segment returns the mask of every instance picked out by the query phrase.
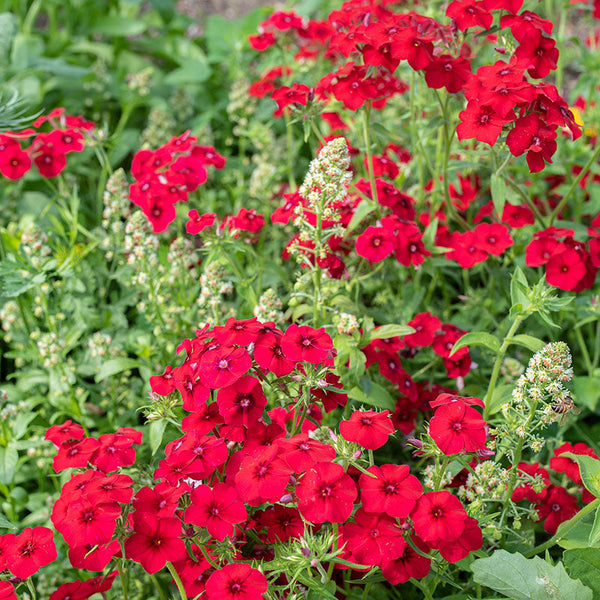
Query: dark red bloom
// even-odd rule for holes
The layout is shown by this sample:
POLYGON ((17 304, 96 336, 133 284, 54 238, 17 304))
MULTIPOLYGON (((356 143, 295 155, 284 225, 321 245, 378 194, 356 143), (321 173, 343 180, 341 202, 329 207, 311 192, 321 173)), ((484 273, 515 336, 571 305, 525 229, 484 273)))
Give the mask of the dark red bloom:
POLYGON ((57 557, 56 548, 53 539, 53 531, 46 527, 36 527, 32 528, 27 528, 13 538, 6 552, 6 565, 12 574, 21 579, 26 579, 35 573, 42 567, 54 561, 57 557))
POLYGON ((544 520, 544 529, 548 534, 553 535, 561 523, 570 519, 579 511, 576 496, 569 493, 562 487, 552 485, 544 490, 540 496, 541 504, 537 509, 540 520, 544 520))
POLYGON ((437 492, 427 492, 421 496, 411 514, 416 534, 425 541, 430 542, 442 541, 451 542, 457 540, 464 532, 468 516, 463 506, 458 498, 447 491, 439 491, 437 492))
POLYGON ((286 358, 293 361, 304 361, 313 364, 318 364, 323 362, 328 358, 329 354, 333 347, 333 343, 331 337, 326 333, 324 328, 320 328, 316 329, 308 326, 300 326, 293 324, 285 332, 281 341, 281 347, 286 358))

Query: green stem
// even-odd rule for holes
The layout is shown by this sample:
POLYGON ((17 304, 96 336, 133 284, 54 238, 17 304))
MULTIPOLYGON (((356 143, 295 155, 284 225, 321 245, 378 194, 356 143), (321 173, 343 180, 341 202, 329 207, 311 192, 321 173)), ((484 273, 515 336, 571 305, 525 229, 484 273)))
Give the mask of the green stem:
POLYGON ((584 167, 573 182, 568 190, 554 210, 550 218, 550 225, 552 225, 557 217, 563 209, 571 195, 579 183, 587 173, 591 167, 596 161, 600 155, 600 143, 593 154, 584 167))
POLYGON ((596 325, 596 331, 594 347, 593 367, 596 368, 600 359, 600 319, 596 325))
POLYGON ((587 346, 583 338, 580 327, 575 327, 574 329, 576 338, 583 356, 587 371, 589 376, 591 377, 594 369, 591 361, 587 346))
MULTIPOLYGON (((123 600, 128 600, 128 579, 123 569, 122 564, 124 561, 124 559, 120 559, 117 564, 117 567, 121 581, 123 592, 123 600)), ((122 550, 123 552, 123 544, 121 544, 122 550)), ((125 556, 124 552, 122 556, 125 556)))
POLYGON ((155 574, 150 574, 150 577, 153 582, 154 585, 158 592, 160 599, 161 600, 168 600, 166 595, 165 594, 163 589, 155 574))
POLYGON ((288 165, 288 182, 292 192, 296 190, 297 186, 294 175, 295 153, 295 149, 293 133, 289 112, 287 106, 284 110, 284 116, 286 128, 287 155, 288 165))
POLYGON ((489 413, 491 406, 491 400, 498 377, 502 361, 507 350, 511 343, 513 337, 524 318, 523 316, 517 316, 515 320, 512 324, 500 348, 493 367, 492 373, 484 401, 485 406, 483 416, 486 421, 489 417, 489 413))
POLYGON ((363 113, 362 126, 363 124, 363 137, 365 145, 365 151, 367 156, 368 172, 369 179, 371 190, 372 199, 375 203, 375 209, 378 220, 380 216, 380 206, 378 200, 378 196, 373 169, 373 158, 371 150, 371 145, 369 133, 369 126, 371 106, 370 102, 365 103, 365 109, 363 113))
POLYGON ((567 532, 571 530, 580 520, 600 506, 600 498, 597 498, 581 510, 571 519, 565 524, 559 528, 559 531, 546 542, 537 546, 523 555, 527 558, 534 556, 552 547, 565 536, 567 532))
MULTIPOLYGON (((450 460, 448 456, 444 456, 444 458, 438 472, 434 485, 434 491, 439 491, 442 483, 445 472, 450 460)), ((437 463, 437 458, 436 461, 437 463)))
POLYGON ((166 565, 174 580, 181 597, 181 600, 187 600, 187 596, 182 582, 176 570, 171 562, 167 561, 166 565))
MULTIPOLYGON (((520 461, 522 452, 525 442, 526 437, 521 437, 518 442, 512 458, 512 465, 510 473, 510 478, 503 503, 499 528, 502 529, 506 521, 509 506, 512 500, 512 496, 518 477, 518 465, 520 461)), ((530 413, 528 418, 523 428, 525 432, 529 432, 531 423, 533 421, 539 401, 535 401, 531 406, 530 413)))

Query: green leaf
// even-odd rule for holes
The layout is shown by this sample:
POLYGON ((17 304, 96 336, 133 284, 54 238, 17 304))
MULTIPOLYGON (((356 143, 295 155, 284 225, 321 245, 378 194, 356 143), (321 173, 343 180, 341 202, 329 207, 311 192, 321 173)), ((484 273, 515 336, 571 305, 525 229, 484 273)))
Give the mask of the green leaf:
POLYGON ((386 410, 395 411, 395 401, 392 397, 383 387, 367 378, 363 378, 361 381, 362 388, 357 386, 349 390, 348 395, 353 399, 363 404, 373 406, 386 410), (365 379, 369 383, 365 384, 365 379))
POLYGON ((491 557, 475 560, 471 566, 471 570, 474 574, 474 581, 515 600, 593 600, 593 591, 577 580, 571 579, 561 562, 554 566, 538 557, 527 559, 522 554, 512 554, 502 550, 496 550, 491 557))
POLYGON ((210 76, 211 70, 206 60, 188 60, 185 65, 170 72, 164 79, 165 83, 172 85, 178 85, 188 83, 201 83, 206 81, 210 76))
POLYGON ((147 26, 143 21, 135 17, 113 16, 106 16, 96 19, 91 29, 91 33, 96 34, 101 34, 111 36, 121 37, 138 35, 142 33, 146 30, 147 26))
POLYGON ((597 507, 594 512, 595 516, 593 525, 591 530, 589 534, 588 543, 590 547, 600 547, 600 511, 597 507))
POLYGON ((600 399, 600 381, 597 377, 582 376, 578 376, 573 378, 574 391, 575 395, 575 399, 577 403, 582 405, 594 412, 600 399))
POLYGON ((161 444, 163 437, 167 424, 166 420, 161 419, 152 421, 149 426, 149 436, 152 455, 155 455, 161 444))
POLYGON ((572 459, 579 465, 581 477, 584 485, 588 491, 597 497, 600 497, 600 460, 591 457, 586 455, 578 455, 571 452, 562 453, 561 456, 572 459))
POLYGON ((519 345, 524 347, 535 353, 542 349, 546 344, 543 340, 526 334, 518 334, 507 340, 511 343, 519 345))
POLYGON ((454 345, 450 353, 451 356, 460 349, 467 346, 483 346, 497 353, 500 349, 500 343, 496 337, 490 334, 483 332, 470 332, 461 337, 454 345))
POLYGON ((491 194, 494 207, 498 216, 502 215, 506 201, 506 185, 505 180, 501 176, 493 173, 490 180, 491 186, 491 194))
POLYGON ((0 483, 8 486, 12 483, 18 460, 18 453, 15 447, 9 444, 7 447, 0 447, 0 483))
POLYGON ((378 328, 370 333, 370 339, 385 339, 412 334, 415 333, 415 329, 407 325, 387 324, 378 328))
POLYGON ((512 308, 511 309, 511 315, 515 312, 521 312, 527 309, 531 304, 527 295, 529 289, 527 280, 521 268, 517 266, 511 278, 510 292, 512 308))
POLYGON ((374 202, 364 199, 362 199, 355 209, 354 213, 350 222, 347 228, 348 231, 352 231, 358 227, 364 218, 371 214, 375 210, 376 206, 374 202))
POLYGON ((129 369, 139 368, 142 364, 139 360, 125 357, 120 357, 118 358, 110 359, 102 364, 99 371, 95 377, 95 382, 100 382, 109 377, 129 369))
POLYGON ((600 549, 594 548, 588 548, 584 549, 577 549, 565 551, 563 555, 563 559, 565 564, 569 570, 571 577, 579 580, 593 591, 594 598, 600 598, 600 549))
POLYGON ((155 10, 159 13, 164 23, 169 23, 173 18, 175 14, 175 4, 173 0, 149 0, 155 10))
POLYGON ((0 515, 0 529, 16 529, 17 527, 2 515, 0 515))
MULTIPOLYGON (((556 544, 565 549, 586 548, 590 547, 590 539, 593 528, 594 516, 594 512, 585 516, 571 527, 569 521, 564 522, 559 525, 557 532, 560 536, 556 544), (569 529, 563 536, 562 534, 563 529, 569 529)), ((600 544, 594 544, 593 547, 600 547, 600 544)))

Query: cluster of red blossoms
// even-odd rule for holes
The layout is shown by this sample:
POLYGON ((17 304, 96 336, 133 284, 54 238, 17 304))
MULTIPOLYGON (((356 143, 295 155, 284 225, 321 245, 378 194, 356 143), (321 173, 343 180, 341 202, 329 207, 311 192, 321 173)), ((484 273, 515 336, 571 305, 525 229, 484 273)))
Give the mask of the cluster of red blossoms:
MULTIPOLYGON (((375 450, 383 446, 396 429, 388 411, 357 410, 339 426, 342 438, 354 446, 352 466, 332 431, 328 438, 311 432, 319 427, 324 413, 346 404, 347 399, 331 369, 334 355, 332 339, 323 329, 293 325, 283 332, 270 323, 231 319, 223 326, 199 330, 195 338, 184 340, 178 350, 187 353, 180 367, 169 367, 150 381, 155 398, 179 393, 186 415, 182 422, 183 435, 165 446, 165 455, 154 472, 155 485, 146 485, 133 495, 133 480, 121 470, 135 463, 134 445, 141 443, 141 432, 125 428, 97 438, 86 436, 82 427, 69 421, 49 428, 46 436, 58 450, 54 463, 56 470, 79 468, 65 485, 52 511, 52 522, 69 547, 68 557, 73 567, 100 572, 124 550, 125 557, 137 562, 150 574, 172 564, 190 599, 204 592, 208 600, 218 600, 242 597, 259 600, 267 589, 267 577, 249 563, 262 559, 262 571, 268 572, 275 545, 316 534, 328 523, 341 525, 330 550, 345 561, 334 566, 362 571, 377 566, 392 584, 426 576, 431 560, 422 554, 436 547, 447 561, 456 562, 481 546, 482 536, 476 520, 469 517, 458 498, 448 491, 426 492, 406 465, 385 464, 364 468, 356 461, 361 449, 375 450), (289 403, 265 412, 272 385, 289 397, 289 403), (301 396, 303 379, 315 386, 309 395, 301 396), (230 546, 226 556, 220 554, 219 545, 228 539, 230 546)), ((0 537, 3 552, 14 575, 24 579, 57 557, 51 531, 45 527, 0 537)), ((65 583, 50 598, 83 598, 111 587, 114 571, 107 578, 65 583)))
POLYGON ((223 230, 231 231, 237 238, 238 232, 243 231, 249 233, 258 233, 264 226, 265 221, 264 215, 257 213, 255 209, 248 209, 241 207, 236 215, 229 215, 225 217, 221 223, 217 222, 217 215, 214 213, 207 213, 199 214, 197 210, 193 209, 188 212, 188 220, 186 224, 186 231, 191 235, 197 235, 206 229, 213 226, 217 223, 216 232, 218 233, 223 230))
MULTIPOLYGON (((575 139, 581 135, 572 113, 553 85, 532 83, 525 78, 542 79, 555 69, 558 53, 555 42, 549 35, 552 31, 552 23, 529 11, 520 11, 523 0, 455 0, 448 5, 446 13, 453 25, 444 25, 431 18, 414 13, 393 13, 382 3, 377 5, 351 0, 329 15, 328 23, 310 21, 306 24, 294 13, 276 13, 260 25, 261 35, 250 37, 251 46, 262 51, 280 39, 281 43, 295 42, 302 48, 306 39, 332 61, 348 60, 342 66, 320 79, 313 88, 300 83, 276 88, 254 87, 265 95, 269 90, 278 107, 277 116, 289 105, 306 105, 315 98, 326 101, 332 96, 350 110, 356 110, 366 102, 380 109, 393 94, 405 92, 409 87, 393 75, 403 59, 415 70, 423 72, 427 86, 436 89, 444 88, 451 94, 464 93, 468 105, 460 114, 461 122, 457 129, 459 140, 474 139, 494 146, 503 130, 513 124, 506 139, 510 152, 517 157, 524 153, 531 172, 540 172, 556 150, 557 128, 568 127, 575 139), (471 68, 471 48, 464 42, 460 42, 457 33, 471 29, 480 33, 492 28, 496 12, 500 14, 498 25, 504 36, 509 29, 517 45, 513 54, 490 65, 481 65, 474 74, 471 68), (322 36, 328 29, 331 34, 323 40, 322 36)), ((299 52, 299 58, 304 59, 320 54, 299 52)), ((487 38, 498 39, 496 33, 487 38)), ((507 49, 499 49, 503 55, 507 49)))
POLYGON ((131 171, 136 182, 130 186, 129 195, 132 202, 140 207, 151 223, 155 233, 164 231, 176 216, 175 205, 179 202, 186 202, 190 194, 207 180, 206 166, 212 166, 217 169, 224 169, 226 159, 211 146, 204 146, 197 144, 197 139, 188 132, 173 138, 166 144, 155 150, 141 150, 136 153, 133 159, 131 171))
POLYGON ((0 134, 0 172, 3 176, 13 180, 20 179, 30 170, 33 162, 42 177, 53 178, 63 171, 66 166, 68 153, 80 152, 84 149, 85 133, 95 128, 95 124, 80 117, 65 115, 65 108, 57 108, 47 115, 37 118, 30 128, 16 132, 7 132, 0 134), (23 149, 22 142, 28 140, 28 146, 23 149))
MULTIPOLYGON (((595 281, 597 272, 600 267, 600 234, 593 228, 589 228, 590 233, 594 236, 589 239, 587 244, 579 242, 574 239, 574 230, 565 228, 557 228, 552 226, 534 234, 533 239, 526 248, 526 264, 531 267, 544 266, 548 283, 561 289, 578 292, 591 288, 595 281)), ((596 218, 592 225, 600 226, 600 219, 596 218)))

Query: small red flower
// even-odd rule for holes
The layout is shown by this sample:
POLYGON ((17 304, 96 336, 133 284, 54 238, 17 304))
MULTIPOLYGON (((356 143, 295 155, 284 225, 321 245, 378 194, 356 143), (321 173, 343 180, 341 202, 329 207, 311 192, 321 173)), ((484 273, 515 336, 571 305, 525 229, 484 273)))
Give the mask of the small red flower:
POLYGON ((385 411, 380 413, 373 411, 357 411, 353 413, 348 421, 342 421, 339 427, 341 435, 347 440, 358 444, 367 449, 374 450, 379 448, 387 442, 389 435, 394 432, 394 427, 389 416, 389 411, 385 411))
POLYGON ((208 600, 264 600, 264 594, 268 588, 268 583, 266 577, 259 571, 244 563, 231 563, 220 569, 213 572, 210 576, 206 583, 206 593, 208 600))
POLYGON ((54 561, 57 556, 56 548, 53 539, 53 531, 46 527, 35 527, 33 528, 27 528, 13 538, 6 552, 6 563, 7 567, 13 575, 22 579, 26 579, 35 573, 42 567, 54 561))
POLYGON ((439 540, 449 542, 457 540, 464 532, 468 516, 460 500, 449 492, 445 491, 429 492, 422 495, 411 515, 413 521, 416 534, 427 542, 435 542, 439 540))
POLYGON ((486 430, 487 423, 476 410, 461 402, 453 402, 437 408, 429 426, 429 433, 442 452, 447 455, 457 454, 461 452, 475 452, 485 447, 487 437, 486 430))
POLYGON ((326 333, 324 328, 320 328, 316 329, 308 326, 300 326, 293 324, 285 332, 281 341, 281 347, 286 358, 293 361, 304 361, 313 364, 318 364, 323 362, 328 358, 329 354, 333 347, 333 343, 331 337, 326 333))

